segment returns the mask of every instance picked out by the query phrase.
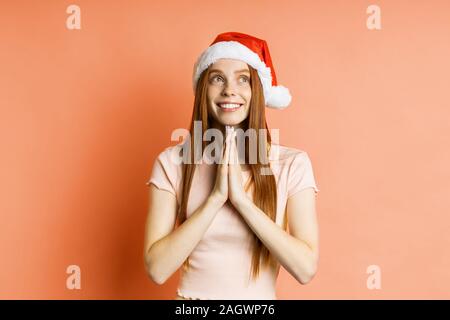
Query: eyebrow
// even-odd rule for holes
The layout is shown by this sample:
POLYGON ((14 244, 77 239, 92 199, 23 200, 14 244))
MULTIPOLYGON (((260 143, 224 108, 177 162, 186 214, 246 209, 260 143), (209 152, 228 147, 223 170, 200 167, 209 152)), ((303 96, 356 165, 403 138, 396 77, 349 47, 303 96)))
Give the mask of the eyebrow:
MULTIPOLYGON (((242 73, 244 72, 249 73, 251 72, 247 69, 240 69, 242 70, 238 70, 233 73, 242 73)), ((210 73, 216 72, 220 73, 224 73, 220 70, 216 69, 212 69, 211 71, 210 69, 210 73)))

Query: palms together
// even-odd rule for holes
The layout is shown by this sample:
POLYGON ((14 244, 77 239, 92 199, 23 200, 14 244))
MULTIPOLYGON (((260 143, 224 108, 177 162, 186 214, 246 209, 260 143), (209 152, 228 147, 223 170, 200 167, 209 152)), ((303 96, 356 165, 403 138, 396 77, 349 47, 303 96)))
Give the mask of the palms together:
POLYGON ((241 200, 245 199, 246 195, 243 185, 242 171, 241 170, 238 158, 238 154, 236 140, 236 133, 232 127, 226 138, 225 147, 222 153, 222 157, 217 171, 216 180, 213 192, 224 204, 229 198, 231 203, 235 205, 241 200))

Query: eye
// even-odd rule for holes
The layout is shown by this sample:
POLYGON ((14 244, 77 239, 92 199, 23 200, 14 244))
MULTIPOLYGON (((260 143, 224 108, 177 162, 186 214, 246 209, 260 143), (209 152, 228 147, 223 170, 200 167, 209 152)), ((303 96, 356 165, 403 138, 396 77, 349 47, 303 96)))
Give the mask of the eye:
POLYGON ((240 78, 245 80, 245 82, 249 82, 250 79, 246 76, 243 76, 240 78))
POLYGON ((224 79, 220 76, 218 75, 214 76, 210 79, 214 80, 218 78, 222 80, 224 79))

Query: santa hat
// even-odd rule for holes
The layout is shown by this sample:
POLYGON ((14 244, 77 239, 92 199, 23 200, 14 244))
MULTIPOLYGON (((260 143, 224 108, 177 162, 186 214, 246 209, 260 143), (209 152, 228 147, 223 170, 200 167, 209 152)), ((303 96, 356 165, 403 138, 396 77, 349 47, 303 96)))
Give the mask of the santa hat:
POLYGON ((219 59, 224 58, 237 59, 245 62, 257 70, 263 89, 266 106, 270 108, 279 109, 284 109, 291 103, 291 96, 287 88, 277 84, 277 79, 266 41, 246 34, 235 32, 220 33, 211 44, 200 56, 194 66, 193 75, 193 88, 195 93, 198 80, 202 72, 219 59))

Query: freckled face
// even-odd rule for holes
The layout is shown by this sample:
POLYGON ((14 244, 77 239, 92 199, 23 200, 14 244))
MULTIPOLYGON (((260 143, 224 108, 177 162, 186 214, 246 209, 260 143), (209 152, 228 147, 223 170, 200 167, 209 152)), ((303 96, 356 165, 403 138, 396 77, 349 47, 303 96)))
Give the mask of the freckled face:
POLYGON ((207 97, 208 107, 208 111, 215 121, 223 125, 237 125, 246 119, 249 113, 251 94, 250 72, 247 64, 243 61, 232 59, 220 59, 210 66, 211 71, 208 78, 207 97))

